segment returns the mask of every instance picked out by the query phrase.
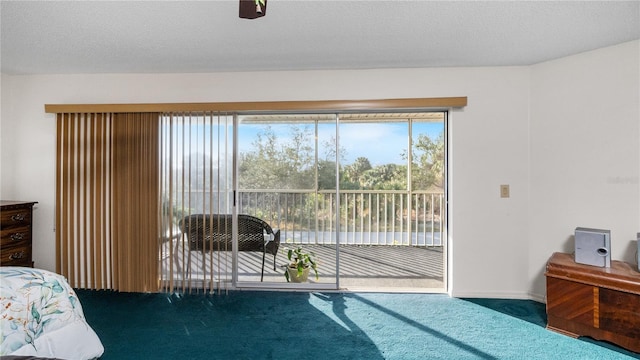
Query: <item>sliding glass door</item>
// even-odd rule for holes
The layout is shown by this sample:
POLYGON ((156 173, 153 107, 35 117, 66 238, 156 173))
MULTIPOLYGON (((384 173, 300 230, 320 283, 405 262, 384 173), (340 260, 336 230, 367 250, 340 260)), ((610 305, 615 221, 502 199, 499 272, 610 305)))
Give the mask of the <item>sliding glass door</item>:
POLYGON ((169 114, 164 117, 162 143, 164 163, 162 177, 163 277, 168 289, 197 287, 212 290, 241 287, 328 289, 405 289, 426 291, 446 289, 446 200, 445 192, 446 112, 384 113, 358 113, 335 114, 169 114), (311 256, 317 272, 312 267, 307 281, 298 283, 284 273, 291 262, 288 255, 299 250, 311 256))
MULTIPOLYGON (((264 254, 251 251, 238 251, 238 285, 243 286, 259 282, 259 286, 322 288, 336 288, 336 256, 337 246, 336 231, 336 115, 296 114, 276 115, 242 115, 238 117, 237 182, 237 211, 240 216, 251 216, 265 222, 272 234, 265 233, 267 252, 264 268, 261 261, 264 254), (307 282, 296 283, 296 275, 284 275, 298 250, 310 256, 310 260, 316 264, 316 268, 311 267, 307 282)), ((242 242, 242 234, 238 234, 238 239, 242 242)))
POLYGON ((418 112, 414 113, 357 113, 340 115, 339 129, 341 154, 339 193, 340 199, 341 237, 339 279, 341 287, 352 289, 368 289, 442 291, 446 290, 445 277, 444 207, 445 203, 445 112, 418 112))

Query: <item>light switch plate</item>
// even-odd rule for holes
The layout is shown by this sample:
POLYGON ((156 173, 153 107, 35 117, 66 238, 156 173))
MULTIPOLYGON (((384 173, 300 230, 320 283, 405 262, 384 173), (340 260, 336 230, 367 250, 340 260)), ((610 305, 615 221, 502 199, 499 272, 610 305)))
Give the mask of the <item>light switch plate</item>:
POLYGON ((503 198, 509 198, 510 196, 510 189, 508 184, 502 184, 504 185, 500 185, 500 197, 503 198))

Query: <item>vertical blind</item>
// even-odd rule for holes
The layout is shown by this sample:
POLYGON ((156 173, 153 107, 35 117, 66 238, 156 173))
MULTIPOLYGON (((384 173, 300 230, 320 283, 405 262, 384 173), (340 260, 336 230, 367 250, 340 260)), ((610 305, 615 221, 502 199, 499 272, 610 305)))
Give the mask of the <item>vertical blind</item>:
POLYGON ((112 286, 111 262, 110 219, 109 201, 111 172, 110 137, 112 114, 57 114, 56 218, 56 272, 65 275, 73 287, 104 289, 112 286))
MULTIPOLYGON (((208 292, 225 291, 231 283, 233 264, 231 248, 215 249, 209 246, 191 244, 181 231, 190 215, 203 214, 231 214, 233 206, 233 155, 233 115, 213 112, 199 112, 197 113, 165 113, 161 118, 160 132, 161 144, 160 150, 161 166, 161 222, 162 234, 160 263, 162 291, 190 291, 194 290, 208 292)), ((202 233, 202 238, 213 238, 214 234, 202 233)), ((202 228, 203 233, 213 230, 202 228)))
POLYGON ((61 113, 57 115, 56 180, 56 270, 67 277, 73 287, 96 289, 111 289, 123 291, 158 291, 158 203, 159 183, 158 179, 159 115, 154 113, 61 113))
POLYGON ((58 272, 66 276, 74 287, 126 291, 186 291, 190 290, 219 291, 227 288, 232 278, 232 248, 218 249, 190 247, 188 240, 181 230, 181 219, 193 214, 231 214, 233 205, 232 155, 233 151, 233 115, 200 113, 78 113, 57 115, 56 230, 56 267, 58 272))

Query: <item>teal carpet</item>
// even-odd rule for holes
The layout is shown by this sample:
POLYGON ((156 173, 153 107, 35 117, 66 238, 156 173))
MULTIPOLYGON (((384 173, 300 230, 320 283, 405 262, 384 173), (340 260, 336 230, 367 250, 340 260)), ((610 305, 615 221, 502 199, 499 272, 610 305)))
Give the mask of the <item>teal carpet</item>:
POLYGON ((635 354, 604 343, 571 338, 546 330, 544 305, 532 301, 516 300, 456 299, 434 294, 326 293, 237 291, 222 295, 183 295, 124 293, 77 290, 87 319, 103 342, 105 349, 104 360, 119 359, 396 359, 627 359, 640 358, 635 354))

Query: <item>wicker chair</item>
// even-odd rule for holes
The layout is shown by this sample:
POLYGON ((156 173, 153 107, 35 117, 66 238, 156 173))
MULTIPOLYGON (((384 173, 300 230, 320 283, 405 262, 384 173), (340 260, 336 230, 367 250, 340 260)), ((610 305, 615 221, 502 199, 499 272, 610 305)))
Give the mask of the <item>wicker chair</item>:
MULTIPOLYGON (((232 215, 226 214, 195 214, 184 217, 179 223, 180 229, 187 237, 190 251, 198 251, 205 252, 210 250, 215 251, 232 251, 232 215)), ((246 214, 238 214, 238 251, 253 251, 262 252, 262 264, 261 281, 263 281, 264 274, 265 258, 267 253, 273 255, 273 267, 276 271, 276 257, 280 242, 280 230, 278 229, 274 232, 270 225, 261 219, 246 214), (264 235, 272 235, 272 239, 267 239, 264 235)), ((188 255, 188 267, 189 269, 191 256, 188 255)))

